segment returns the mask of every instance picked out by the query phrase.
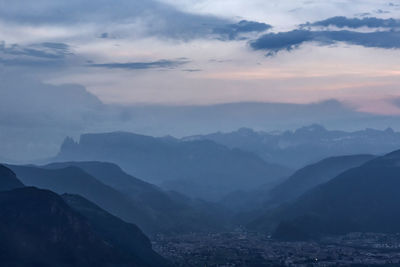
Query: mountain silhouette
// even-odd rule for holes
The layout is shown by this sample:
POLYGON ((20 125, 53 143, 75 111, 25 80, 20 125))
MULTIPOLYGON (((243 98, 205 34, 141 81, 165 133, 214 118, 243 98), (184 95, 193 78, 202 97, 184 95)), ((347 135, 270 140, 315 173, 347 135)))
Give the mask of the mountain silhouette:
POLYGON ((62 197, 65 202, 76 211, 85 217, 89 221, 89 225, 107 242, 116 246, 124 257, 128 258, 133 256, 138 262, 144 265, 155 266, 161 266, 168 265, 163 258, 152 250, 152 246, 150 241, 136 225, 124 222, 124 221, 110 214, 86 199, 78 195, 67 194, 63 194, 62 197))
MULTIPOLYGON (((328 158, 300 169, 288 178, 280 183, 270 184, 266 184, 254 190, 248 191, 239 191, 229 194, 222 199, 219 203, 237 212, 252 212, 252 217, 262 210, 269 209, 278 206, 283 203, 293 201, 298 197, 307 191, 319 185, 328 181, 347 169, 358 166, 375 157, 371 155, 350 155, 346 156, 340 156, 328 158)), ((243 213, 239 217, 244 218, 243 213)))
POLYGON ((0 165, 0 191, 5 191, 14 189, 22 187, 24 187, 23 183, 18 179, 13 171, 3 165, 0 165))
POLYGON ((129 197, 136 199, 138 199, 146 194, 153 194, 151 195, 159 194, 160 196, 165 194, 161 189, 154 185, 146 182, 130 175, 125 172, 117 165, 112 163, 104 162, 91 161, 89 162, 63 162, 51 163, 41 167, 48 169, 60 169, 70 167, 76 167, 81 169, 85 172, 94 177, 98 180, 104 184, 109 186, 125 194, 129 197))
MULTIPOLYGON (((68 206, 60 196, 50 191, 29 187, 0 192, 0 262, 2 266, 15 266, 19 267, 28 266, 58 266, 75 267, 98 266, 102 267, 149 266, 168 266, 168 263, 155 253, 140 230, 134 226, 119 222, 119 227, 123 227, 125 234, 133 238, 130 243, 132 247, 126 246, 116 238, 112 238, 114 229, 107 226, 106 219, 103 223, 99 217, 99 224, 103 224, 108 227, 100 228, 92 227, 91 223, 83 216, 68 206), (127 253, 128 250, 135 253, 127 253)), ((102 210, 97 211, 104 214, 102 210)))
POLYGON ((294 202, 287 205, 283 205, 276 209, 268 212, 254 221, 249 226, 254 229, 269 231, 275 231, 275 237, 285 239, 298 239, 317 238, 321 236, 332 234, 343 234, 351 232, 369 232, 396 233, 400 231, 400 198, 398 191, 400 184, 400 151, 396 151, 371 160, 360 166, 348 170, 340 174, 331 180, 305 193, 294 202))
POLYGON ((268 205, 274 205, 293 200, 312 188, 329 181, 336 176, 345 171, 354 167, 357 167, 368 161, 376 157, 375 156, 369 155, 350 155, 344 156, 331 157, 305 167, 297 171, 286 180, 274 188, 269 193, 268 205))

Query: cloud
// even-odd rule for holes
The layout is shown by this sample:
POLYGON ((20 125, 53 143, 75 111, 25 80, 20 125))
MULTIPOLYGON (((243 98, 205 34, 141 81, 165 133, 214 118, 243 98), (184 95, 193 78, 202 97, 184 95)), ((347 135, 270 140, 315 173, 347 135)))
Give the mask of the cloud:
POLYGON ((50 26, 65 27, 86 25, 90 28, 95 28, 93 35, 105 39, 117 36, 120 38, 153 36, 170 39, 189 40, 203 38, 216 38, 222 40, 237 40, 244 34, 262 32, 271 28, 268 24, 252 21, 243 20, 237 23, 233 20, 210 15, 196 14, 185 12, 169 4, 154 0, 99 0, 95 1, 75 0, 64 1, 44 0, 31 1, 25 0, 14 1, 0 0, 0 21, 15 25, 28 25, 32 27, 38 26, 43 27, 50 26))
POLYGON ((265 50, 269 52, 268 55, 271 55, 280 51, 285 50, 289 51, 296 48, 305 43, 310 42, 314 42, 320 45, 330 45, 339 42, 343 42, 347 44, 375 48, 382 48, 387 49, 400 48, 400 31, 385 31, 367 32, 367 33, 343 30, 339 31, 322 31, 300 30, 293 30, 293 31, 277 33, 272 33, 266 34, 255 40, 249 43, 254 50, 265 50))
POLYGON ((45 25, 54 26, 54 25, 61 26, 96 25, 99 32, 96 35, 106 38, 115 33, 116 31, 118 36, 133 36, 141 34, 166 38, 189 40, 188 39, 209 37, 214 34, 214 29, 218 28, 231 27, 230 31, 238 30, 243 31, 247 27, 257 27, 256 24, 243 25, 247 23, 232 25, 232 20, 220 18, 214 16, 193 14, 182 11, 171 5, 153 0, 116 0, 112 1, 104 0, 89 1, 81 0, 58 1, 50 0, 38 0, 33 2, 29 0, 21 0, 12 2, 5 0, 0 0, 0 18, 4 22, 20 25, 41 26, 45 25), (107 34, 104 34, 104 30, 107 30, 107 34))
POLYGON ((297 47, 303 43, 309 41, 313 41, 313 32, 306 30, 295 30, 288 32, 272 33, 266 34, 262 36, 254 41, 250 42, 250 46, 255 50, 267 50, 271 52, 277 52, 283 50, 287 50, 289 51, 297 47))
POLYGON ((59 144, 67 134, 73 135, 78 132, 82 132, 91 127, 97 123, 102 123, 105 118, 104 113, 107 108, 97 97, 89 93, 83 86, 75 84, 58 85, 54 85, 43 83, 34 78, 27 77, 28 73, 20 71, 18 72, 12 71, 0 71, 0 141, 0 150, 2 155, 8 155, 8 158, 17 158, 21 159, 36 158, 42 158, 55 153, 59 144))
POLYGON ((28 68, 32 67, 37 68, 45 68, 60 67, 65 66, 65 62, 63 61, 55 60, 57 61, 51 60, 36 60, 32 59, 14 58, 10 59, 2 58, 0 56, 0 64, 4 65, 5 66, 16 67, 16 66, 20 67, 24 67, 28 68))
POLYGON ((358 45, 366 47, 390 49, 400 48, 400 43, 399 39, 400 35, 400 20, 391 18, 385 19, 373 17, 355 18, 350 18, 343 16, 338 16, 310 23, 301 24, 299 28, 288 32, 271 33, 265 34, 257 39, 250 42, 250 46, 255 50, 264 50, 268 51, 268 55, 272 55, 283 50, 289 51, 294 49, 307 42, 313 42, 319 45, 330 45, 339 42, 343 42, 352 45, 358 45), (365 27, 375 30, 370 32, 361 32, 355 30, 365 27), (332 30, 327 28, 330 27, 336 27, 340 29, 346 28, 354 30, 332 30), (387 30, 377 30, 382 28, 387 30), (319 28, 314 27, 323 27, 323 29, 319 28))
POLYGON ((47 42, 27 45, 23 45, 15 44, 7 45, 4 41, 0 43, 0 64, 8 66, 38 67, 49 67, 60 66, 64 64, 67 57, 74 54, 70 50, 69 44, 61 43, 47 42))
POLYGON ((106 32, 105 32, 101 34, 99 38, 105 39, 109 38, 109 34, 106 32))
POLYGON ((0 43, 0 53, 8 55, 21 56, 37 57, 38 58, 55 59, 64 58, 68 55, 72 54, 68 45, 63 43, 56 43, 48 42, 36 44, 25 46, 21 46, 17 44, 13 44, 8 47, 4 41, 0 43))
POLYGON ((0 125, 4 125, 25 126, 30 125, 33 127, 45 127, 48 125, 61 125, 66 124, 73 128, 78 125, 80 128, 85 122, 85 116, 82 115, 102 108, 103 104, 97 97, 87 92, 83 86, 75 84, 57 85, 46 84, 38 81, 36 78, 32 78, 19 72, 9 72, 0 74, 0 125))
POLYGON ((181 71, 188 72, 200 72, 204 70, 200 69, 184 69, 181 71))
POLYGON ((27 77, 25 73, 10 71, 6 73, 0 72, 0 157, 20 159, 33 159, 48 157, 56 154, 63 139, 67 136, 77 136, 85 132, 103 132, 119 130, 161 135, 169 134, 184 135, 191 135, 203 132, 210 132, 220 130, 231 130, 244 126, 255 127, 267 118, 271 125, 277 126, 282 122, 289 124, 287 114, 291 118, 290 122, 303 123, 305 117, 309 121, 325 113, 320 111, 329 109, 345 118, 350 117, 341 113, 342 109, 337 102, 320 104, 326 109, 313 108, 311 112, 301 112, 303 105, 250 103, 203 106, 190 106, 126 105, 106 104, 101 102, 97 97, 86 90, 83 86, 75 84, 55 85, 41 82, 34 78, 27 77), (297 118, 293 118, 292 114, 296 114, 297 118))
POLYGON ((63 1, 43 0, 38 0, 34 2, 27 0, 23 0, 12 2, 5 0, 0 0, 0 13, 3 20, 17 23, 30 24, 80 24, 86 22, 91 22, 103 20, 106 23, 113 21, 115 22, 138 16, 140 14, 152 9, 166 9, 166 7, 152 0, 143 1, 137 0, 117 0, 113 1, 101 0, 94 1, 76 0, 63 1))
POLYGON ((157 68, 162 69, 172 69, 188 63, 190 62, 190 61, 184 58, 180 58, 182 59, 172 60, 164 60, 166 59, 156 61, 148 62, 138 62, 116 63, 110 63, 94 64, 90 64, 86 66, 92 67, 96 67, 114 69, 128 69, 132 70, 151 69, 157 68))
POLYGON ((400 20, 395 19, 391 18, 387 19, 383 19, 374 17, 366 17, 361 19, 359 18, 349 18, 342 16, 336 16, 323 20, 312 23, 307 23, 300 26, 305 27, 319 26, 323 27, 334 26, 340 28, 346 28, 344 27, 355 29, 363 27, 374 28, 388 28, 392 29, 400 27, 400 20))
POLYGON ((245 103, 229 103, 203 106, 186 104, 182 106, 160 105, 122 105, 102 103, 97 97, 89 92, 82 86, 76 84, 56 85, 41 82, 34 78, 28 78, 26 73, 10 72, 6 73, 0 72, 0 141, 0 157, 24 159, 42 158, 56 154, 63 139, 67 136, 77 136, 85 132, 105 132, 119 130, 155 135, 162 135, 171 134, 179 136, 218 131, 230 131, 245 126, 267 131, 271 130, 291 128, 322 121, 326 126, 336 128, 350 127, 352 129, 363 127, 378 127, 390 125, 397 128, 399 124, 399 118, 394 116, 392 121, 384 120, 380 116, 373 120, 375 116, 358 113, 340 102, 332 100, 319 103, 303 104, 249 102, 245 103))
POLYGON ((237 23, 225 25, 221 27, 214 28, 213 33, 216 34, 220 35, 220 38, 224 40, 233 40, 242 38, 242 35, 248 33, 258 33, 266 31, 272 28, 272 26, 268 24, 252 21, 243 20, 237 23))

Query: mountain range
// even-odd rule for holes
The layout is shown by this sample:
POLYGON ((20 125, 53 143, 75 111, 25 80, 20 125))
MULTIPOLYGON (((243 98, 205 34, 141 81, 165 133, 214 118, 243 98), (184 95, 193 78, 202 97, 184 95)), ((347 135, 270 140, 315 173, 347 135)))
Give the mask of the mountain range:
MULTIPOLYGON (((142 266, 169 265, 166 261, 152 251, 150 242, 141 230, 150 235, 198 232, 222 232, 244 223, 249 230, 265 232, 281 240, 301 240, 318 239, 325 236, 359 232, 400 233, 400 199, 397 193, 400 183, 400 150, 383 155, 356 154, 327 157, 299 169, 290 176, 290 170, 280 165, 267 163, 255 148, 263 149, 274 142, 287 142, 284 153, 293 152, 293 158, 301 159, 303 149, 309 147, 309 154, 303 154, 303 162, 329 154, 353 149, 381 151, 396 145, 399 134, 389 129, 384 131, 368 130, 350 133, 338 131, 329 131, 317 124, 291 132, 279 133, 261 133, 244 129, 226 135, 220 133, 210 136, 196 136, 180 139, 169 137, 158 138, 128 133, 84 134, 78 143, 69 137, 65 140, 54 162, 42 166, 28 165, 0 165, 0 211, 4 212, 5 224, 0 224, 0 234, 13 245, 1 255, 9 255, 3 261, 12 263, 20 252, 29 261, 38 261, 35 255, 43 252, 31 247, 36 242, 41 242, 38 249, 46 248, 52 237, 38 226, 42 221, 32 219, 28 209, 36 210, 49 220, 45 226, 57 233, 63 229, 72 237, 60 240, 67 245, 66 251, 78 260, 77 265, 93 264, 92 249, 105 257, 101 262, 109 262, 113 266, 133 262, 142 266), (15 218, 20 213, 11 213, 20 210, 33 225, 26 234, 28 247, 19 247, 20 243, 12 243, 25 226, 15 218), (62 210, 61 214, 48 214, 48 205, 62 210), (89 248, 85 258, 73 246, 89 248), (135 172, 147 176, 146 181, 138 178, 130 174, 135 172), (69 218, 77 221, 78 229, 71 229, 69 218), (76 236, 81 228, 87 232, 80 240, 76 236), (17 201, 25 199, 35 206, 24 205, 17 201), (5 230, 10 227, 13 220, 18 221, 9 233, 5 230), (52 224, 53 217, 58 218, 63 224, 52 224), (236 142, 240 148, 226 147, 236 142), (42 240, 37 240, 39 234, 46 237, 42 240), (160 186, 153 184, 149 181, 157 182, 160 186), (210 202, 199 198, 216 201, 210 202), (41 188, 24 187, 24 185, 41 188)), ((44 264, 65 260, 63 252, 55 245, 54 257, 44 264)))
POLYGON ((242 128, 236 131, 224 133, 220 132, 204 135, 196 135, 183 138, 183 140, 210 140, 223 145, 232 149, 236 148, 255 153, 268 162, 279 164, 297 169, 329 157, 356 154, 364 154, 383 155, 400 147, 400 133, 394 131, 390 128, 383 130, 368 129, 351 132, 332 130, 328 130, 322 126, 314 123, 313 125, 302 127, 294 131, 270 132, 255 131, 248 128, 242 128))
POLYGON ((85 134, 80 137, 79 143, 75 142, 70 138, 66 138, 58 154, 52 161, 104 161, 116 163, 129 173, 146 181, 157 184, 166 189, 177 191, 195 198, 199 197, 208 200, 215 200, 230 192, 240 189, 251 189, 263 184, 282 179, 291 173, 291 169, 275 164, 270 164, 255 154, 237 149, 231 149, 208 140, 184 141, 171 137, 158 138, 122 132, 99 134, 85 134))

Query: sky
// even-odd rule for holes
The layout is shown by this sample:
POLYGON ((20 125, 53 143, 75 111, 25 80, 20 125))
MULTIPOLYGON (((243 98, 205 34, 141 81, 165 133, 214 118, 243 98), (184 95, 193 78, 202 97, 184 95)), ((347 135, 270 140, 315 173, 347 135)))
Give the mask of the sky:
POLYGON ((398 89, 400 70, 397 63, 400 55, 400 38, 399 25, 400 1, 347 1, 331 0, 327 1, 259 0, 140 0, 94 1, 72 0, 7 1, 0 0, 0 67, 3 71, 33 76, 43 82, 57 85, 71 83, 82 85, 105 103, 185 105, 253 101, 304 103, 334 98, 351 103, 359 110, 386 114, 399 113, 398 107, 389 100, 400 96, 398 89))
MULTIPOLYGON (((313 105, 317 103, 335 103, 334 108, 329 104, 329 108, 375 115, 400 116, 400 68, 398 62, 400 55, 400 0, 267 0, 36 0, 0 1, 0 136, 2 140, 0 157, 18 158, 25 152, 33 157, 55 153, 65 135, 76 136, 82 132, 97 131, 129 130, 149 134, 195 134, 177 127, 179 108, 171 113, 168 128, 156 128, 151 122, 163 123, 160 110, 152 115, 134 108, 145 106, 158 107, 205 106, 216 104, 257 102, 313 105), (147 114, 145 120, 137 114, 147 114)), ((229 130, 242 126, 258 126, 231 124, 227 127, 216 121, 215 126, 206 130, 229 130)), ((290 126, 272 122, 266 131, 279 126, 285 128, 290 126)), ((296 126, 303 122, 314 122, 300 119, 296 126)))

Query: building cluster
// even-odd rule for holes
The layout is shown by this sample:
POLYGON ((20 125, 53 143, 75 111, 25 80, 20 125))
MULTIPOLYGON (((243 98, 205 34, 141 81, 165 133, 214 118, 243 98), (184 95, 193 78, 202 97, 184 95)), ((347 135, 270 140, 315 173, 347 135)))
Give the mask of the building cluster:
POLYGON ((174 236, 159 235, 153 240, 153 248, 178 266, 261 266, 338 266, 361 265, 387 265, 400 266, 400 235, 391 235, 368 233, 353 233, 343 236, 325 238, 317 242, 286 242, 273 240, 266 235, 241 231, 237 231, 229 233, 189 234, 174 236))

